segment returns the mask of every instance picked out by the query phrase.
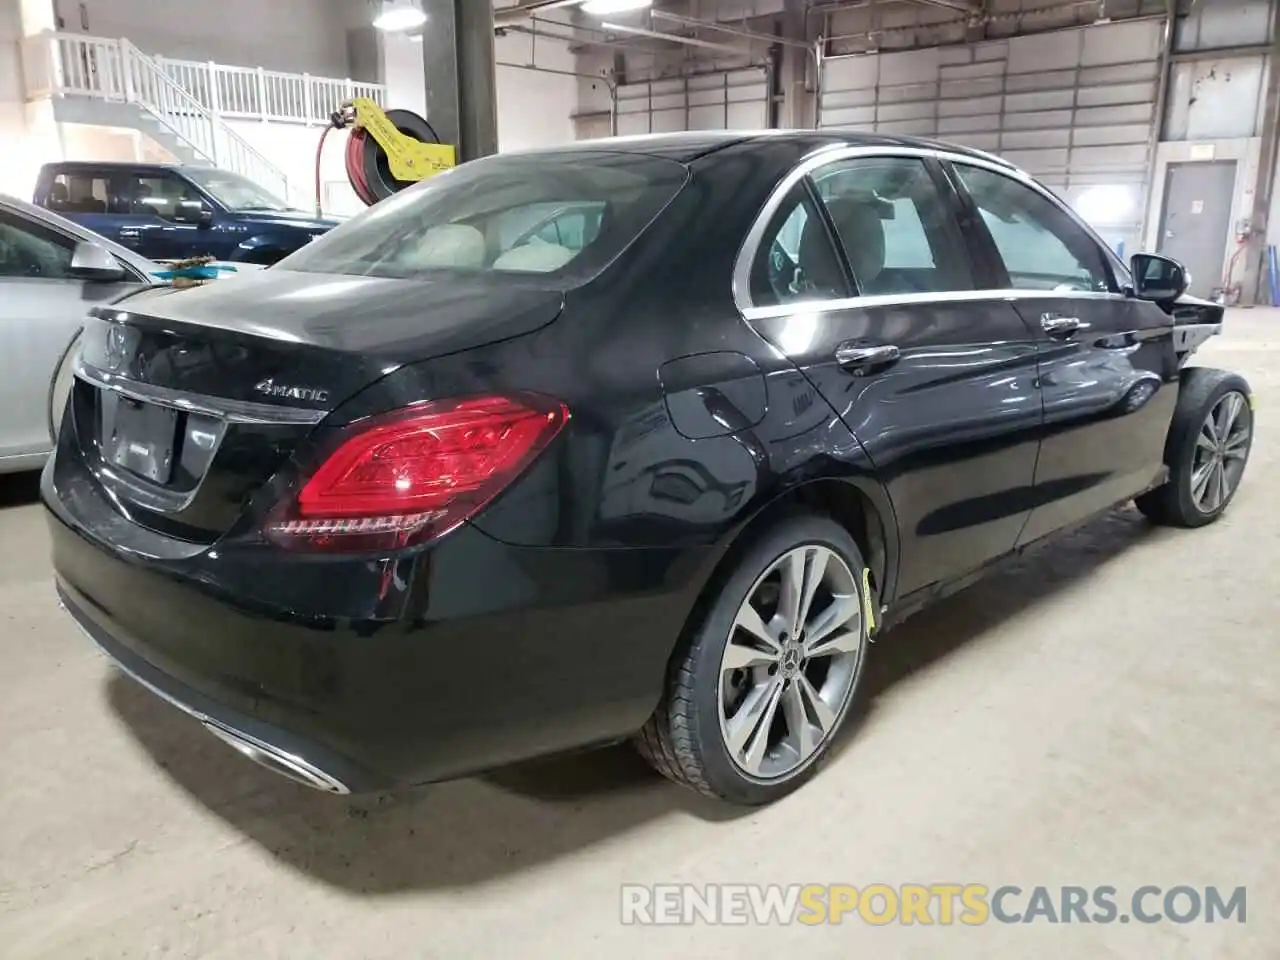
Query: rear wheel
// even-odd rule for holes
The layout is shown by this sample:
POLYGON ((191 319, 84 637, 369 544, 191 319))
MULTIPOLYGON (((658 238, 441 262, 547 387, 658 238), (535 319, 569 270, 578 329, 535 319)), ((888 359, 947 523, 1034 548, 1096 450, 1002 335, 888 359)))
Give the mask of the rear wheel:
POLYGON ((783 522, 746 551, 688 644, 673 662, 662 702, 636 740, 639 751, 666 777, 711 796, 746 805, 766 804, 791 792, 812 776, 847 714, 861 676, 867 643, 860 551, 845 529, 827 518, 806 515, 783 522))
POLYGON ((1213 522, 1225 511, 1239 487, 1251 450, 1253 435, 1253 414, 1250 388, 1245 380, 1237 374, 1208 368, 1193 368, 1186 370, 1170 431, 1166 454, 1171 476, 1166 484, 1136 498, 1135 503, 1141 512, 1156 523, 1193 528, 1213 522))

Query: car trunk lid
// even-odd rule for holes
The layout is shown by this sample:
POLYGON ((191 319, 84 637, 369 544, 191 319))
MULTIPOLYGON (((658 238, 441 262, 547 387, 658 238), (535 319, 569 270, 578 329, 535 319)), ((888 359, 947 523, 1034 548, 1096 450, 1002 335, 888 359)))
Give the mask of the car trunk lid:
POLYGON ((315 427, 348 398, 403 365, 531 332, 555 320, 564 299, 558 291, 451 281, 432 282, 338 277, 273 270, 193 289, 148 291, 93 312, 84 333, 72 399, 78 449, 120 510, 137 523, 194 542, 212 542, 233 527, 253 495, 291 458, 315 427))

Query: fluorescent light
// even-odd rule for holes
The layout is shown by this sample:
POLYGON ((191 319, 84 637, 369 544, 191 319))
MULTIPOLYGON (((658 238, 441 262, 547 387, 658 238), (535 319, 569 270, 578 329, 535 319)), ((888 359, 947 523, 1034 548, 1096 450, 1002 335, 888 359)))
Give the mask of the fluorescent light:
POLYGON ((653 0, 586 0, 581 8, 585 13, 596 16, 605 16, 613 14, 647 9, 651 7, 653 0))
POLYGON ((382 4, 380 11, 373 21, 373 26, 378 29, 390 32, 410 30, 422 26, 426 21, 427 17, 423 10, 417 5, 406 0, 390 0, 382 4))

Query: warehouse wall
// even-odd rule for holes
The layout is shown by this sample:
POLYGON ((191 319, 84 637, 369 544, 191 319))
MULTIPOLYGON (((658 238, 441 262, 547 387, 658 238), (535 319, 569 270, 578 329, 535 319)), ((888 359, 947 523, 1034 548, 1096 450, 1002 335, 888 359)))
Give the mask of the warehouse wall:
MULTIPOLYGON (((577 69, 586 76, 578 82, 578 102, 573 128, 578 139, 608 136, 613 128, 621 136, 691 130, 758 129, 769 126, 767 58, 765 44, 745 45, 741 55, 688 47, 669 47, 658 52, 629 52, 616 60, 612 52, 589 50, 577 56, 577 69), (620 65, 622 82, 612 86, 610 81, 617 76, 620 65)), ((770 9, 775 0, 757 0, 759 9, 770 9)), ((732 36, 716 36, 718 41, 735 42, 732 36)), ((752 25, 759 31, 768 25, 752 25)))
MULTIPOLYGON (((269 69, 340 77, 347 76, 346 17, 343 0, 167 0, 163 3, 140 0, 54 0, 65 30, 103 36, 128 38, 144 51, 181 59, 210 60, 228 64, 262 66, 269 69)), ((358 0, 349 0, 349 5, 359 6, 358 0)))
POLYGON ((48 102, 25 103, 26 84, 21 72, 21 38, 53 28, 52 12, 46 0, 9 0, 0 4, 0 145, 0 191, 26 198, 30 197, 39 167, 46 160, 60 155, 61 146, 52 103, 48 102))
POLYGON ((20 153, 26 124, 24 111, 25 89, 20 56, 20 47, 23 34, 21 18, 17 4, 0 3, 0 142, 19 145, 19 151, 9 147, 0 152, 0 192, 17 192, 25 185, 30 175, 26 168, 29 164, 20 153))
MULTIPOLYGON (((1246 281, 1246 264, 1237 254, 1239 236, 1250 226, 1255 202, 1265 117, 1265 100, 1269 79, 1269 58, 1263 50, 1269 42, 1275 11, 1273 0, 1221 0, 1197 3, 1177 22, 1164 121, 1153 167, 1152 186, 1143 243, 1149 249, 1158 249, 1166 198, 1165 190, 1171 164, 1236 161, 1236 174, 1230 210, 1230 229, 1222 253, 1222 276, 1215 281, 1229 286, 1246 281)), ((1272 211, 1267 224, 1268 243, 1280 242, 1274 189, 1272 211)))
POLYGON ((573 75, 577 68, 576 58, 564 42, 513 32, 495 39, 495 54, 499 65, 496 72, 499 146, 502 151, 527 149, 564 143, 575 139, 573 117, 578 108, 578 78, 573 75))
MULTIPOLYGON (((578 106, 578 79, 572 74, 576 67, 575 59, 565 44, 544 37, 536 38, 515 32, 495 38, 498 135, 500 150, 528 149, 570 141, 574 138, 572 117, 578 106)), ((426 113, 423 67, 423 45, 401 37, 390 37, 383 41, 383 82, 387 84, 387 104, 426 113)))
POLYGON ((1147 201, 1146 187, 1157 100, 1160 22, 1140 21, 1063 29, 1032 35, 898 52, 853 54, 826 59, 822 68, 818 109, 819 125, 826 130, 860 130, 934 137, 998 153, 1042 179, 1079 210, 1113 247, 1137 245, 1147 201))

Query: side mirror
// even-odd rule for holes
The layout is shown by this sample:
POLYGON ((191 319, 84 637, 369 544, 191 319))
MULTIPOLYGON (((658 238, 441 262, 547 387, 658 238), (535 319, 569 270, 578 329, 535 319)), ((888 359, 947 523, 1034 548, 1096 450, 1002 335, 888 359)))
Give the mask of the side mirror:
POLYGON ((1174 301, 1185 292, 1189 283, 1189 277, 1181 264, 1169 258, 1153 254, 1136 254, 1131 258, 1130 268, 1134 283, 1134 294, 1141 299, 1162 302, 1174 301))
POLYGON ((184 200, 178 202, 174 214, 174 219, 179 222, 202 225, 206 225, 212 222, 213 216, 212 210, 199 200, 184 200))
POLYGON ((125 269, 106 248, 92 241, 80 241, 74 249, 69 272, 73 277, 90 281, 111 282, 121 280, 125 275, 125 269))

